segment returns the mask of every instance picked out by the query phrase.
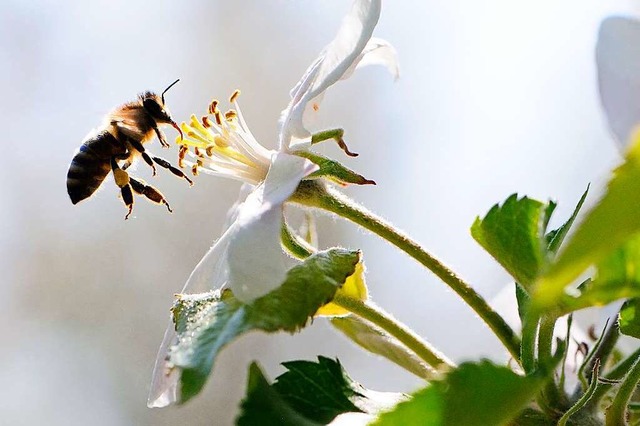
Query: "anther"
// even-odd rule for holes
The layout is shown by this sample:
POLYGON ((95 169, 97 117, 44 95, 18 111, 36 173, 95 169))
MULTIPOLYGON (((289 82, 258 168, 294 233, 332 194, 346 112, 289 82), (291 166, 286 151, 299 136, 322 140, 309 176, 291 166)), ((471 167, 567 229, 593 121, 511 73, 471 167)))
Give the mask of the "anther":
POLYGON ((230 97, 229 99, 230 103, 234 103, 238 97, 241 93, 239 89, 236 89, 230 97))
POLYGON ((213 154, 215 147, 215 145, 210 145, 206 147, 206 152, 209 157, 211 157, 213 154))
POLYGON ((216 120, 217 124, 221 126, 222 124, 222 120, 221 116, 220 111, 216 110, 214 113, 214 116, 216 120))
POLYGON ((234 110, 230 110, 226 112, 224 116, 227 121, 231 121, 236 118, 237 118, 237 112, 234 110))
POLYGON ((198 157, 202 157, 202 153, 200 151, 198 147, 194 147, 194 151, 196 156, 198 157))
POLYGON ((186 154, 188 151, 188 146, 186 145, 181 145, 178 156, 178 165, 180 168, 184 168, 184 161, 186 154))
POLYGON ((214 114, 217 109, 218 101, 214 99, 210 104, 209 107, 209 114, 214 114))
POLYGON ((205 128, 209 128, 211 127, 211 123, 208 116, 203 116, 201 122, 202 120, 202 123, 205 128))
POLYGON ((194 176, 198 176, 198 165, 196 164, 194 164, 191 169, 192 173, 194 176))

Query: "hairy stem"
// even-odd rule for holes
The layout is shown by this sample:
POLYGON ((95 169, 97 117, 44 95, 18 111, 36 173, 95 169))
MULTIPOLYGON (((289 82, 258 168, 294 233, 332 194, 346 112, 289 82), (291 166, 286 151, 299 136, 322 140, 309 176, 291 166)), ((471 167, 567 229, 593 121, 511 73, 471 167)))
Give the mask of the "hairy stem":
POLYGON ((332 301, 335 304, 344 308, 376 325, 397 339, 424 361, 431 366, 439 370, 443 369, 443 367, 455 367, 455 364, 449 360, 405 325, 399 322, 389 314, 369 301, 364 301, 337 293, 332 301))
POLYGON ((451 270, 406 235, 387 222, 332 188, 315 181, 303 181, 290 200, 307 206, 319 208, 336 214, 353 222, 373 232, 402 250, 430 270, 443 281, 465 301, 480 317, 489 327, 504 345, 515 359, 519 361, 520 351, 520 342, 518 337, 500 315, 496 313, 480 295, 468 284, 459 277, 451 270))
POLYGON ((633 365, 623 380, 621 385, 606 413, 606 426, 622 426, 627 424, 626 420, 627 406, 636 387, 640 381, 640 358, 633 365))

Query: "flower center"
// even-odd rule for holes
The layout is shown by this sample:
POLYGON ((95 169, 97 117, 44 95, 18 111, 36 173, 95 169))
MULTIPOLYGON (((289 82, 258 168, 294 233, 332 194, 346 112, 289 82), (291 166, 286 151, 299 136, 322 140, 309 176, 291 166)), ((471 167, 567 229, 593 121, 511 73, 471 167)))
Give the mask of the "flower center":
POLYGON ((237 101, 240 92, 236 90, 229 99, 234 108, 222 113, 218 108, 218 100, 212 101, 208 108, 208 113, 199 120, 195 115, 191 115, 189 123, 181 123, 181 128, 184 134, 184 139, 177 138, 175 142, 181 145, 179 155, 179 166, 184 168, 185 164, 191 168, 194 175, 201 171, 205 173, 222 176, 256 185, 264 180, 268 171, 274 151, 269 150, 260 145, 248 128, 244 120, 237 101))

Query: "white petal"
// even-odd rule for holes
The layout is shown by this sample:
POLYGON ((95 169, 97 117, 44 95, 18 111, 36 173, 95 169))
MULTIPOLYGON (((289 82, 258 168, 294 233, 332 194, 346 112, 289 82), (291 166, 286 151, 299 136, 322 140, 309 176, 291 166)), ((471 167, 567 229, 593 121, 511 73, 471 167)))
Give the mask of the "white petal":
POLYGON ((596 52, 599 85, 601 100, 612 131, 619 142, 625 144, 629 141, 634 129, 640 122, 640 22, 629 18, 621 17, 609 17, 601 23, 596 52))
POLYGON ((371 65, 384 65, 396 81, 400 75, 396 49, 385 40, 377 38, 372 38, 367 44, 365 48, 359 57, 354 63, 351 68, 347 70, 341 79, 346 79, 350 77, 354 71, 363 67, 371 65))
MULTIPOLYGON (((227 258, 227 251, 231 235, 236 231, 233 224, 210 249, 192 272, 181 293, 203 293, 222 286, 227 280, 228 275, 227 258)), ((170 348, 178 341, 173 322, 170 320, 157 356, 152 377, 152 382, 147 404, 150 408, 167 406, 177 401, 177 387, 180 377, 180 369, 171 369, 166 359, 170 348)))
POLYGON ((291 138, 305 139, 310 135, 302 121, 304 112, 308 104, 321 94, 329 87, 341 79, 357 60, 370 39, 379 18, 381 6, 381 0, 355 0, 350 11, 345 17, 334 40, 325 48, 304 74, 302 79, 298 82, 291 93, 292 97, 290 104, 282 113, 281 126, 280 150, 288 149, 291 138))
POLYGON ((280 244, 280 237, 282 222, 282 205, 295 190, 302 178, 315 170, 318 167, 304 158, 284 153, 274 155, 271 167, 264 183, 248 196, 246 201, 238 209, 237 218, 234 224, 236 228, 229 245, 227 257, 229 268, 229 287, 240 301, 249 303, 280 286, 285 278, 288 265, 280 244))

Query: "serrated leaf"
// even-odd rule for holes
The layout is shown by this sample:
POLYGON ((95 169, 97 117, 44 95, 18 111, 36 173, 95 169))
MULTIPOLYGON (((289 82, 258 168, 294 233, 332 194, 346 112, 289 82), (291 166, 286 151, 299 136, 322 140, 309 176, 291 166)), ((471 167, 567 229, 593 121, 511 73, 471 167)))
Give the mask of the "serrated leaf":
POLYGON ((417 392, 410 401, 400 403, 393 411, 381 415, 372 425, 379 426, 412 425, 451 426, 471 426, 504 425, 514 419, 532 400, 545 383, 545 377, 540 374, 522 377, 505 367, 498 366, 488 361, 483 361, 478 363, 465 363, 448 373, 443 380, 436 382, 417 392))
POLYGON ((308 176, 307 179, 326 177, 340 184, 375 185, 375 181, 367 179, 363 176, 344 166, 340 163, 318 154, 308 151, 296 151, 295 154, 308 159, 320 167, 318 170, 308 176))
POLYGON ((180 403, 185 402, 194 396, 202 389, 220 350, 226 345, 241 335, 252 330, 271 332, 283 331, 294 332, 305 326, 319 307, 331 300, 335 293, 348 277, 353 274, 360 259, 360 252, 341 249, 332 249, 309 256, 302 264, 292 268, 288 273, 285 282, 278 288, 248 305, 242 303, 235 298, 230 290, 216 291, 199 295, 183 295, 176 301, 173 311, 177 334, 177 344, 170 349, 170 364, 181 370, 180 387, 180 403))
POLYGON ((549 232, 545 237, 547 244, 547 250, 552 253, 556 253, 566 237, 574 222, 586 199, 590 186, 589 184, 578 202, 570 218, 561 226, 559 228, 549 232))
POLYGON ((483 219, 477 218, 471 228, 471 233, 474 239, 505 268, 516 281, 528 289, 540 272, 546 261, 544 236, 549 217, 556 204, 547 204, 525 197, 518 199, 517 194, 513 194, 501 205, 495 205, 483 219))
POLYGON ((405 398, 403 394, 375 392, 365 388, 350 378, 337 360, 319 356, 318 362, 306 361, 293 361, 282 364, 288 371, 279 376, 274 383, 270 386, 258 367, 254 364, 251 369, 247 396, 242 404, 242 411, 236 423, 243 426, 262 426, 272 418, 272 413, 282 413, 284 420, 294 419, 296 415, 300 420, 300 425, 326 425, 343 413, 356 413, 375 414, 396 404, 405 398))
POLYGON ((615 170, 604 195, 599 202, 587 215, 556 260, 548 269, 536 285, 534 302, 540 309, 556 304, 563 296, 566 287, 590 266, 600 263, 632 236, 640 232, 640 215, 637 207, 640 203, 640 135, 636 135, 634 142, 627 154, 624 163, 615 170))
POLYGON ((431 379, 434 375, 435 371, 427 364, 394 337, 382 329, 367 321, 359 317, 351 315, 352 316, 340 317, 331 319, 331 324, 344 334, 354 342, 369 352, 379 355, 395 363, 401 367, 424 379, 431 379))
POLYGON ((621 308, 619 316, 620 333, 640 339, 640 299, 634 298, 626 301, 621 308))
MULTIPOLYGON (((366 285, 364 274, 365 274, 365 270, 363 262, 359 262, 356 266, 354 273, 346 279, 344 285, 335 293, 363 301, 368 299, 368 289, 366 285)), ((348 315, 350 311, 332 302, 331 302, 321 307, 316 313, 316 316, 339 316, 348 315)))
POLYGON ((258 365, 255 362, 251 364, 249 371, 247 389, 247 394, 241 405, 241 411, 239 416, 236 420, 237 426, 316 426, 320 424, 310 421, 299 414, 286 403, 276 390, 271 387, 258 365))

